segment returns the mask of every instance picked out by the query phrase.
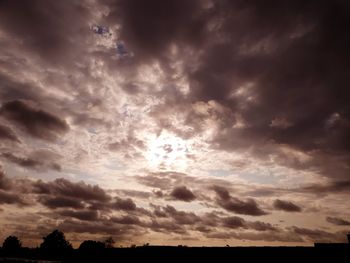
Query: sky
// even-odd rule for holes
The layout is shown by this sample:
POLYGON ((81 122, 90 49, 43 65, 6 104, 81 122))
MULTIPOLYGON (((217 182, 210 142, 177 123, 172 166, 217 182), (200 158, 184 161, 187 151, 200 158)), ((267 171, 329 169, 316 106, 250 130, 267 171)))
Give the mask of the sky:
POLYGON ((66 0, 0 0, 0 243, 9 235, 17 235, 25 246, 35 247, 42 242, 42 237, 55 229, 63 231, 76 248, 84 239, 103 240, 111 235, 119 246, 135 244, 206 246, 280 246, 311 245, 315 242, 344 242, 350 227, 350 119, 350 93, 348 85, 350 77, 350 2, 343 0, 326 1, 320 0, 301 1, 215 0, 88 0, 84 1, 66 0))

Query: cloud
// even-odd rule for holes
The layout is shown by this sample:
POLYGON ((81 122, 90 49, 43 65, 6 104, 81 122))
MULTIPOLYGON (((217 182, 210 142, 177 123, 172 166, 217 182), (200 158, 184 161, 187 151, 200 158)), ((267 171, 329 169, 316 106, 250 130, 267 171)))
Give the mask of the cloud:
POLYGON ((59 178, 51 182, 44 182, 40 180, 34 183, 33 182, 34 192, 38 194, 46 194, 63 196, 68 197, 75 198, 83 200, 93 201, 108 202, 111 198, 104 190, 97 185, 91 185, 81 181, 76 183, 68 181, 68 180, 63 178, 59 178))
POLYGON ((345 192, 345 193, 349 192, 350 188, 350 181, 348 180, 337 181, 339 180, 335 181, 328 182, 324 184, 313 184, 302 187, 300 190, 304 192, 309 193, 308 192, 316 194, 328 194, 340 192, 345 192))
POLYGON ((119 224, 134 225, 140 225, 141 223, 141 222, 138 217, 131 215, 128 215, 119 217, 114 217, 110 220, 112 221, 119 224))
POLYGON ((156 232, 161 232, 166 234, 169 233, 174 233, 183 235, 188 233, 187 232, 186 229, 182 226, 174 222, 170 221, 161 221, 153 219, 151 222, 146 225, 149 229, 151 229, 156 232))
POLYGON ((299 236, 294 234, 289 231, 282 231, 278 232, 274 231, 267 231, 265 232, 215 232, 207 234, 206 233, 206 237, 211 238, 228 240, 235 239, 240 240, 257 241, 280 242, 301 242, 305 241, 299 236))
POLYGON ((54 170, 59 172, 61 171, 61 167, 58 163, 52 162, 43 161, 38 159, 31 158, 27 158, 19 157, 11 153, 7 152, 0 154, 0 156, 7 160, 25 168, 40 170, 41 169, 45 169, 43 170, 49 169, 54 170))
POLYGON ((240 228, 245 229, 249 229, 259 231, 279 231, 281 230, 269 223, 268 223, 260 221, 247 221, 240 217, 235 216, 231 217, 226 217, 222 219, 222 222, 225 227, 232 229, 238 229, 240 228))
POLYGON ((229 200, 231 197, 227 189, 223 187, 218 186, 214 185, 216 186, 213 186, 213 189, 219 198, 223 200, 229 200))
POLYGON ((186 186, 181 186, 174 188, 170 194, 170 195, 174 200, 178 200, 188 202, 190 202, 196 199, 196 196, 191 192, 193 191, 189 190, 186 186))
POLYGON ((98 219, 98 212, 94 210, 81 210, 77 211, 71 210, 61 210, 56 212, 58 213, 58 214, 65 217, 69 217, 78 219, 84 221, 97 221, 98 219))
MULTIPOLYGON (((4 204, 18 213, 27 213, 17 208, 22 201, 28 204, 28 213, 36 213, 37 219, 20 223, 31 229, 40 222, 48 222, 46 227, 59 225, 79 239, 89 235, 114 234, 126 243, 148 237, 156 242, 161 235, 167 234, 172 243, 180 234, 189 242, 212 242, 211 238, 268 242, 311 242, 315 239, 338 241, 340 233, 321 230, 346 220, 346 204, 336 202, 349 196, 350 149, 349 75, 348 69, 350 38, 345 29, 349 23, 349 4, 344 1, 284 1, 262 3, 256 0, 242 1, 152 0, 145 2, 134 0, 64 1, 26 2, 2 0, 0 4, 0 119, 0 155, 6 175, 0 173, 0 188, 4 204), (274 225, 281 219, 278 211, 299 212, 311 200, 318 209, 307 209, 309 220, 303 221, 304 213, 290 213, 281 226, 274 225), (312 224, 316 218, 331 214, 329 208, 339 216, 324 222, 316 230, 312 224), (92 24, 109 27, 110 34, 102 37, 91 30, 92 24), (263 216, 266 221, 251 221, 237 216, 263 216), (134 56, 120 56, 117 44, 134 56), (158 143, 163 157, 152 147, 158 143), (291 228, 296 223, 302 221, 303 228, 291 228), (182 142, 178 148, 173 142, 178 140, 182 142), (169 134, 162 143, 162 134, 169 134), (55 179, 58 170, 62 178, 55 179)), ((0 220, 11 225, 7 213, 0 220)))
POLYGON ((335 217, 326 217, 326 221, 334 225, 343 226, 348 226, 350 225, 350 221, 345 220, 341 218, 335 217))
POLYGON ((111 222, 103 220, 99 221, 84 221, 71 219, 67 219, 58 225, 58 228, 66 233, 84 233, 97 234, 112 235, 119 240, 128 233, 132 233, 137 234, 130 227, 126 228, 119 227, 115 224, 111 224, 111 222))
POLYGON ((5 190, 0 190, 0 204, 15 204, 21 206, 25 206, 30 204, 26 201, 26 200, 16 193, 4 191, 5 190))
POLYGON ((342 242, 345 238, 345 234, 343 233, 332 233, 318 229, 313 229, 297 227, 293 226, 295 227, 291 227, 292 231, 297 234, 306 237, 314 242, 331 242, 333 239, 333 243, 336 239, 338 242, 342 242))
POLYGON ((39 202, 46 206, 47 207, 52 209, 61 208, 67 208, 67 207, 71 208, 80 209, 84 208, 84 205, 81 200, 75 198, 71 198, 62 196, 56 196, 44 195, 39 198, 39 202))
POLYGON ((0 167, 0 189, 5 190, 10 190, 12 187, 12 182, 5 174, 1 166, 0 167))
POLYGON ((41 5, 36 2, 32 3, 24 3, 24 5, 17 2, 8 1, 1 2, 0 21, 8 26, 1 28, 13 38, 21 38, 23 41, 20 46, 24 49, 39 55, 43 60, 56 65, 62 64, 67 61, 68 57, 72 58, 79 50, 78 46, 72 44, 71 37, 73 36, 77 37, 79 31, 88 32, 86 25, 91 17, 85 5, 72 2, 49 2, 41 5), (46 11, 48 10, 55 10, 57 17, 46 11), (75 23, 69 23, 74 19, 75 23), (22 6, 26 11, 21 10, 22 6), (65 19, 57 19, 59 17, 65 19))
POLYGON ((214 188, 213 188, 217 195, 216 203, 221 207, 230 212, 233 212, 239 214, 255 216, 260 216, 265 215, 268 213, 266 212, 260 208, 254 199, 248 199, 244 201, 239 199, 235 197, 231 197, 227 190, 225 188, 214 186, 214 188))
POLYGON ((163 54, 173 41, 178 43, 182 41, 186 44, 189 42, 200 45, 205 28, 205 21, 201 16, 200 1, 193 1, 189 2, 184 0, 175 1, 171 0, 166 3, 159 0, 150 0, 147 4, 137 1, 125 1, 123 0, 111 5, 111 12, 108 18, 111 20, 122 24, 121 36, 133 52, 138 56, 144 59, 148 59, 154 57, 159 57, 163 54))
POLYGON ((0 114, 7 119, 19 125, 27 132, 33 137, 45 140, 55 140, 61 135, 65 133, 70 129, 67 123, 56 116, 43 110, 34 108, 19 100, 15 100, 3 104, 0 110, 0 114))
POLYGON ((129 198, 125 199, 124 199, 117 197, 115 201, 115 202, 112 203, 111 207, 118 210, 131 211, 135 211, 137 207, 133 200, 129 198))
POLYGON ((13 141, 19 143, 20 143, 20 141, 14 132, 8 127, 0 124, 0 140, 8 140, 13 141))
POLYGON ((123 140, 112 143, 111 142, 108 146, 108 149, 112 151, 117 151, 124 150, 127 148, 133 148, 145 149, 145 146, 143 141, 139 140, 136 138, 129 135, 128 138, 123 140))
POLYGON ((248 223, 248 226, 252 229, 256 230, 257 231, 279 231, 281 230, 269 223, 258 221, 254 221, 256 222, 252 222, 248 223))
POLYGON ((273 207, 278 210, 282 210, 288 212, 300 212, 303 210, 299 206, 289 201, 279 200, 281 199, 276 199, 273 204, 273 207))
POLYGON ((244 219, 239 217, 235 217, 237 216, 233 217, 228 217, 223 219, 223 222, 224 226, 232 229, 239 228, 244 228, 246 227, 246 223, 244 219))
POLYGON ((163 207, 163 210, 166 215, 174 219, 177 224, 184 225, 192 225, 200 221, 200 216, 199 218, 196 214, 189 212, 179 211, 172 206, 168 205, 165 207, 163 207))
POLYGON ((17 183, 5 174, 1 165, 0 166, 0 204, 12 204, 17 205, 21 207, 24 206, 28 206, 32 205, 31 198, 27 198, 22 194, 26 192, 25 191, 19 192, 17 191, 21 188, 16 185, 17 183))

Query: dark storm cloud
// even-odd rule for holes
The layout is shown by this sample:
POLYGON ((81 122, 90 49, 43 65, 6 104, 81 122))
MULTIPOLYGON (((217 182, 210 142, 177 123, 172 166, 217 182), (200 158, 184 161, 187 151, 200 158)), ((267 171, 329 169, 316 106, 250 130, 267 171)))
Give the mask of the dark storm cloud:
POLYGON ((3 30, 13 37, 22 39, 21 49, 28 50, 40 56, 40 58, 53 63, 65 63, 68 57, 73 58, 79 50, 76 42, 72 41, 72 37, 78 37, 78 35, 88 30, 88 23, 90 15, 88 11, 82 3, 78 1, 46 1, 44 2, 35 0, 33 1, 9 1, 5 0, 0 3, 0 23, 7 26, 1 26, 3 30))
POLYGON ((259 216, 266 215, 267 213, 259 207, 257 203, 252 199, 248 199, 245 201, 243 201, 237 198, 231 197, 230 200, 219 200, 217 201, 218 205, 219 205, 226 210, 232 212, 239 214, 249 215, 254 216, 259 216))
POLYGON ((0 140, 8 140, 16 142, 20 142, 20 141, 14 132, 8 127, 0 124, 0 140))
MULTIPOLYGON (((286 242, 308 239, 335 240, 336 236, 321 230, 299 228, 283 231, 267 222, 247 220, 226 214, 232 213, 255 216, 267 214, 254 199, 244 199, 249 195, 263 198, 285 193, 344 194, 349 193, 350 129, 349 84, 350 39, 347 29, 350 22, 350 4, 345 1, 286 1, 213 1, 161 0, 139 1, 135 0, 67 1, 36 1, 2 0, 0 4, 0 19, 2 52, 0 58, 0 91, 1 115, 4 125, 0 124, 0 142, 5 143, 26 141, 21 131, 49 143, 66 134, 70 128, 64 119, 71 120, 72 126, 105 127, 109 133, 113 123, 102 117, 109 106, 97 93, 105 85, 89 68, 92 61, 101 61, 108 69, 102 67, 102 72, 124 78, 119 95, 123 97, 123 90, 131 97, 153 95, 159 103, 150 109, 149 116, 153 118, 158 128, 168 130, 185 139, 203 134, 209 122, 213 127, 212 137, 204 141, 212 148, 229 152, 249 150, 253 160, 239 166, 243 169, 254 163, 254 158, 262 160, 273 159, 273 163, 297 170, 309 170, 331 178, 329 183, 312 185, 289 190, 237 185, 221 180, 197 178, 174 172, 156 173, 134 177, 141 185, 150 187, 161 200, 204 201, 207 208, 223 208, 223 214, 214 213, 201 216, 191 212, 181 211, 172 206, 154 207, 153 213, 138 206, 132 198, 152 199, 149 194, 126 191, 114 198, 99 186, 62 179, 51 181, 11 180, 0 172, 0 199, 2 203, 24 205, 22 193, 30 200, 31 195, 54 214, 68 217, 61 225, 64 231, 79 233, 114 234, 119 237, 132 233, 141 234, 135 228, 142 227, 158 232, 184 234, 195 228, 211 237, 247 240, 281 241, 286 242), (118 30, 117 35, 135 55, 134 59, 112 60, 109 51, 89 51, 89 24, 99 18, 118 30), (166 83, 156 83, 160 90, 150 88, 134 79, 137 74, 143 73, 139 65, 158 64, 166 83), (308 160, 300 160, 291 154, 278 151, 280 145, 307 154, 308 160), (189 91, 186 95, 178 90, 177 78, 188 80, 189 91), (66 101, 49 89, 54 86, 74 97, 66 101), (206 114, 195 112, 191 107, 196 103, 203 103, 208 109, 206 114), (108 220, 99 218, 99 213, 124 213, 108 220), (72 79, 79 75, 84 76, 84 81, 72 81, 64 87, 64 78, 72 79), (172 123, 169 115, 183 115, 179 125, 172 123), (93 111, 83 105, 93 105, 99 116, 93 116, 93 111), (174 66, 179 61, 182 73, 175 72, 174 66), (22 69, 32 65, 25 61, 33 61, 33 66, 28 72, 22 69), (213 185, 223 185, 214 187, 216 195, 208 189, 213 185), (88 85, 99 87, 90 93, 88 85), (223 226, 229 232, 221 232, 217 229, 223 226), (150 217, 152 221, 144 221, 142 217, 150 217), (230 232, 230 228, 245 232, 230 232), (184 124, 189 131, 182 131, 184 124)), ((60 165, 43 155, 39 158, 21 151, 11 151, 7 149, 0 152, 2 159, 27 168, 60 170, 60 165)), ((144 151, 146 143, 132 136, 107 141, 107 148, 112 151, 144 151)), ((273 204, 275 209, 291 212, 300 212, 302 208, 290 201, 276 200, 273 204)), ((328 216, 327 222, 337 225, 347 225, 347 220, 328 216)))
POLYGON ((190 191, 186 186, 180 186, 175 188, 174 188, 170 194, 170 195, 173 199, 188 202, 190 202, 196 199, 196 196, 192 193, 191 189, 190 191))
POLYGON ((348 221, 344 219, 336 217, 328 217, 327 216, 326 221, 334 225, 343 226, 350 226, 350 221, 348 221))
POLYGON ((340 181, 332 181, 325 184, 316 184, 308 185, 295 190, 307 193, 311 193, 323 195, 324 194, 344 193, 346 193, 350 191, 350 181, 348 180, 344 180, 340 181))
POLYGON ((7 160, 17 164, 24 167, 35 168, 39 166, 41 166, 41 164, 39 161, 31 159, 18 157, 14 155, 11 153, 5 152, 7 153, 2 153, 1 156, 7 160))
POLYGON ((278 210, 282 210, 288 212, 300 212, 302 211, 301 207, 300 207, 292 202, 278 199, 276 199, 273 204, 273 207, 278 210))
POLYGON ((34 193, 41 194, 57 195, 85 200, 92 201, 108 202, 111 198, 105 191, 97 185, 91 185, 81 181, 76 183, 63 178, 60 178, 50 182, 44 182, 40 180, 32 184, 34 188, 34 193))
POLYGON ((0 204, 15 204, 21 206, 29 205, 29 203, 24 200, 20 195, 14 192, 9 192, 2 190, 0 190, 0 204))
POLYGON ((259 216, 266 215, 267 213, 259 207, 259 206, 254 199, 248 199, 244 201, 239 199, 235 197, 232 197, 226 189, 222 187, 214 186, 213 189, 216 192, 217 196, 216 203, 221 207, 230 212, 233 212, 239 214, 255 216, 259 216))
MULTIPOLYGON (((192 103, 200 101, 214 101, 230 110, 223 113, 210 112, 211 116, 220 121, 217 131, 210 142, 217 149, 231 151, 253 147, 257 157, 267 156, 258 149, 264 148, 266 141, 287 145, 292 148, 311 153, 314 160, 305 164, 285 158, 279 160, 279 164, 300 169, 314 168, 324 175, 331 178, 345 178, 349 171, 348 166, 344 165, 349 159, 350 146, 346 136, 350 131, 350 110, 348 104, 350 94, 345 87, 349 80, 347 68, 350 54, 347 48, 350 39, 344 30, 350 22, 349 17, 350 5, 344 1, 321 2, 315 1, 283 1, 264 3, 257 1, 214 2, 211 7, 204 7, 204 3, 176 1, 141 3, 137 1, 117 1, 112 7, 109 19, 121 24, 121 33, 128 43, 141 57, 145 54, 161 61, 163 70, 167 72, 170 67, 164 59, 167 47, 172 43, 179 46, 202 51, 195 57, 196 67, 185 66, 186 77, 190 80, 189 95, 165 96, 165 102, 152 111, 157 122, 161 127, 175 131, 175 127, 160 114, 180 104, 176 109, 187 109, 183 123, 193 128, 192 136, 202 132, 205 117, 192 113, 188 106, 192 103), (238 122, 237 115, 241 116, 246 125, 239 128, 231 127, 238 122), (322 162, 322 156, 337 159, 338 163, 322 162), (198 34, 189 34, 193 30, 198 34)), ((177 56, 182 60, 191 57, 184 53, 177 56)), ((273 149, 263 149, 263 151, 275 153, 273 149)))
MULTIPOLYGON (((280 143, 286 143, 302 149, 314 149, 327 148, 349 150, 348 145, 344 140, 343 134, 349 129, 348 124, 338 126, 328 132, 325 128, 326 121, 336 112, 348 123, 349 117, 349 108, 346 102, 349 97, 349 93, 341 83, 348 83, 346 67, 350 54, 346 47, 350 40, 348 36, 341 31, 349 22, 348 14, 350 5, 342 1, 335 1, 329 4, 312 1, 307 3, 297 1, 292 3, 285 1, 261 4, 257 1, 231 2, 230 6, 220 5, 224 8, 229 8, 226 13, 221 30, 228 35, 229 43, 214 46, 206 51, 200 68, 193 75, 197 85, 192 91, 194 96, 207 100, 214 99, 221 101, 241 113, 251 127, 244 129, 248 137, 266 136, 280 143), (247 81, 256 81, 254 93, 258 100, 257 104, 242 110, 238 109, 238 101, 229 98, 229 93, 236 90, 247 81), (291 122, 291 126, 283 129, 277 129, 269 126, 272 120, 281 116, 291 122), (224 82, 228 74, 231 78, 224 82), (335 135, 340 140, 336 144, 337 139, 332 136, 335 135), (232 82, 237 83, 231 87, 232 82), (316 142, 323 139, 322 143, 316 142), (318 8, 312 8, 315 4, 318 8)), ((216 138, 219 144, 225 138, 216 138)))
POLYGON ((8 190, 12 188, 12 182, 5 174, 1 166, 0 167, 0 189, 4 190, 8 190))
POLYGON ((0 109, 0 114, 7 119, 19 125, 29 134, 34 137, 45 140, 55 140, 59 136, 65 134, 69 129, 68 124, 63 120, 56 116, 41 109, 37 109, 19 100, 4 103, 0 109))
POLYGON ((227 189, 223 187, 218 186, 214 185, 216 186, 213 186, 213 189, 219 198, 223 200, 228 200, 230 199, 230 195, 227 189))
POLYGON ((181 41, 186 44, 190 43, 194 45, 200 45, 203 40, 206 22, 203 15, 203 11, 200 5, 200 1, 172 0, 166 2, 159 0, 152 0, 145 2, 134 0, 122 0, 118 1, 106 1, 111 8, 111 12, 108 18, 110 21, 122 24, 121 33, 121 37, 127 44, 137 57, 146 58, 159 58, 173 42, 181 45, 181 41))
POLYGON ((0 155, 0 156, 9 161, 15 163, 20 166, 31 169, 38 169, 36 170, 43 169, 51 169, 57 171, 61 171, 61 167, 59 164, 52 162, 44 162, 40 160, 36 159, 19 157, 11 153, 7 152, 5 152, 0 155))
POLYGON ((111 207, 118 210, 131 211, 135 211, 137 207, 133 200, 129 198, 125 199, 124 199, 117 197, 115 201, 112 203, 111 207))
POLYGON ((21 206, 27 206, 31 205, 31 200, 22 195, 26 192, 24 191, 19 192, 20 188, 21 187, 16 186, 17 182, 13 180, 5 174, 1 165, 0 166, 0 204, 9 204, 21 206))
POLYGON ((52 209, 61 208, 67 208, 67 207, 71 208, 80 209, 84 208, 84 205, 81 200, 74 198, 72 198, 61 196, 54 197, 56 196, 43 195, 45 196, 41 196, 38 201, 47 207, 52 209))

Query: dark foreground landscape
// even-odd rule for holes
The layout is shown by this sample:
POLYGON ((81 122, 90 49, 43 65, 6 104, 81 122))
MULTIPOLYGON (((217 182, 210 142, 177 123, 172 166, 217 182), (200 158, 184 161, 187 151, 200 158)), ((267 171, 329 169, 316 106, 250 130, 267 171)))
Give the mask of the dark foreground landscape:
POLYGON ((125 248, 110 248, 97 251, 86 251, 74 250, 67 254, 57 255, 46 255, 42 253, 37 249, 28 250, 24 250, 17 255, 7 255, 2 252, 0 262, 44 262, 48 261, 67 262, 122 262, 124 261, 133 262, 133 260, 142 260, 157 262, 185 260, 193 259, 197 261, 202 260, 224 260, 235 261, 239 259, 250 260, 269 260, 269 262, 280 262, 283 260, 309 260, 316 261, 349 262, 350 256, 350 246, 338 247, 241 247, 164 247, 151 246, 147 247, 125 248))
POLYGON ((73 249, 72 245, 65 238, 64 233, 58 230, 55 230, 43 238, 43 241, 38 248, 31 248, 23 247, 19 238, 15 236, 9 236, 5 240, 0 251, 0 262, 120 262, 124 261, 133 262, 136 260, 156 262, 188 260, 203 261, 230 260, 269 260, 269 262, 277 262, 292 260, 311 260, 311 262, 321 261, 344 262, 350 262, 350 234, 348 234, 349 243, 315 243, 313 247, 204 247, 170 246, 152 246, 147 243, 141 246, 133 245, 125 248, 121 247, 118 248, 114 247, 114 241, 111 237, 103 241, 86 240, 81 243, 78 249, 73 249))

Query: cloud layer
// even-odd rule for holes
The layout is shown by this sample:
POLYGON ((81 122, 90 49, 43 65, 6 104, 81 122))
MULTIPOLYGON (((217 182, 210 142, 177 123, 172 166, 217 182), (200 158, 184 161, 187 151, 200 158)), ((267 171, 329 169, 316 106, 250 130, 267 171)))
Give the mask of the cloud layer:
POLYGON ((349 198, 350 146, 348 138, 350 133, 349 83, 350 38, 346 31, 349 24, 350 5, 344 1, 221 1, 151 0, 146 2, 133 0, 61 1, 15 1, 0 2, 0 163, 0 223, 5 226, 0 237, 17 233, 29 246, 35 246, 46 231, 59 227, 77 243, 84 239, 101 239, 106 236, 114 236, 122 245, 140 242, 157 244, 226 245, 310 244, 315 241, 341 241, 348 230, 350 214, 345 200, 349 198), (95 28, 106 27, 103 33, 95 28))

